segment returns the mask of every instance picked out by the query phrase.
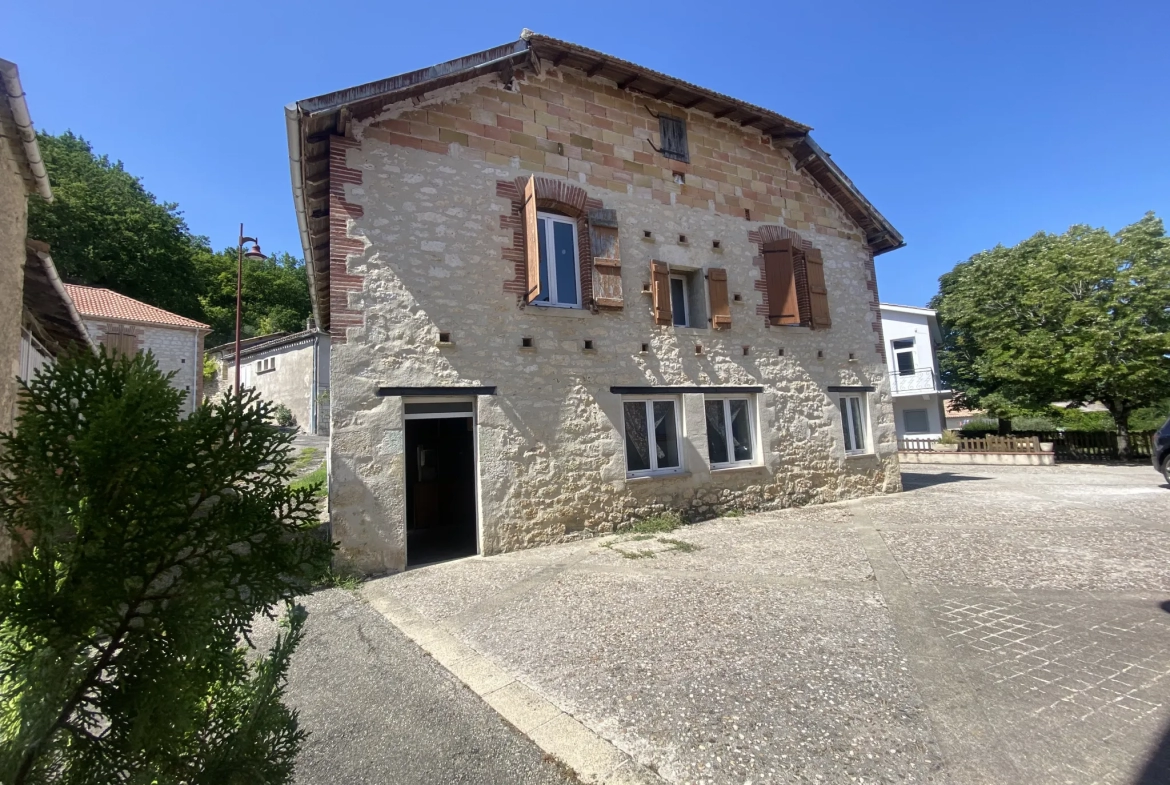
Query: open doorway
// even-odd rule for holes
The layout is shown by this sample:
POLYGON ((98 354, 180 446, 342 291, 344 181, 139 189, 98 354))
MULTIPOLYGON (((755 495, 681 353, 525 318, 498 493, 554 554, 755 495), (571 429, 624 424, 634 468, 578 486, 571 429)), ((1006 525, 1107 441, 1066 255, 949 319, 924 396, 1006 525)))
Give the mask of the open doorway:
POLYGON ((407 567, 477 554, 474 434, 474 422, 471 402, 438 402, 434 403, 408 403, 404 405, 405 423, 407 554, 407 567))

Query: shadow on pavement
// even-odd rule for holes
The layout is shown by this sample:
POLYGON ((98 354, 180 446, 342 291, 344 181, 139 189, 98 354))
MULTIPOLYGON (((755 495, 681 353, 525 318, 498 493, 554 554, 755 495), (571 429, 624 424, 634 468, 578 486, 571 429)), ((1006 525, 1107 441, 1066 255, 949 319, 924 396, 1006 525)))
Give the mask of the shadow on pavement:
POLYGON ((1150 755, 1140 773, 1132 785, 1166 785, 1170 780, 1170 726, 1167 726, 1156 749, 1150 755))
POLYGON ((968 481, 988 480, 988 477, 970 476, 948 472, 940 473, 919 473, 902 471, 901 475, 904 492, 948 483, 968 481))

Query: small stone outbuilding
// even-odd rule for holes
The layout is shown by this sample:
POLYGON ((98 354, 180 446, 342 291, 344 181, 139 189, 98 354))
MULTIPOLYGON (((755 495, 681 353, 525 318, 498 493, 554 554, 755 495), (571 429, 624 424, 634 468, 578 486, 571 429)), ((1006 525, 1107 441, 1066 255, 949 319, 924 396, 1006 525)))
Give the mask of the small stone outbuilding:
POLYGON ((838 500, 900 489, 900 480, 873 257, 902 246, 902 238, 796 120, 593 50, 525 31, 520 40, 419 71, 297 102, 287 108, 294 197, 318 323, 332 335, 329 505, 341 555, 367 571, 390 571, 444 556, 494 553, 603 532, 656 512, 676 511, 689 518, 838 500))
MULTIPOLYGON (((306 433, 328 435, 329 415, 329 368, 330 346, 329 335, 310 324, 304 331, 293 333, 284 332, 250 338, 241 342, 240 359, 240 378, 242 387, 255 389, 266 399, 289 409, 298 428, 306 433)), ((235 375, 235 342, 208 349, 205 355, 216 364, 215 382, 209 384, 206 392, 209 397, 233 389, 235 375)))
POLYGON ((210 331, 209 325, 176 314, 104 288, 65 284, 93 342, 107 352, 133 354, 150 350, 163 373, 174 373, 171 385, 186 394, 182 410, 185 416, 193 411, 202 399, 203 374, 202 365, 205 337, 210 331))

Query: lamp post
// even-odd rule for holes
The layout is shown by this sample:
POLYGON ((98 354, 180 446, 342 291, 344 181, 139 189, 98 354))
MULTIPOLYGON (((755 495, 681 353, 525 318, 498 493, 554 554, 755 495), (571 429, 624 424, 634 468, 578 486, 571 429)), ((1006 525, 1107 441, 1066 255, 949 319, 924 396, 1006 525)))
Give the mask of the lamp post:
POLYGON ((257 238, 245 237, 243 233, 243 226, 241 222, 240 227, 238 249, 237 286, 236 307, 235 344, 235 394, 239 394, 241 386, 240 376, 241 372, 241 361, 240 354, 241 350, 242 276, 242 261, 245 256, 250 259, 264 260, 266 256, 261 252, 257 238), (246 242, 253 243, 252 247, 246 254, 243 249, 246 242))

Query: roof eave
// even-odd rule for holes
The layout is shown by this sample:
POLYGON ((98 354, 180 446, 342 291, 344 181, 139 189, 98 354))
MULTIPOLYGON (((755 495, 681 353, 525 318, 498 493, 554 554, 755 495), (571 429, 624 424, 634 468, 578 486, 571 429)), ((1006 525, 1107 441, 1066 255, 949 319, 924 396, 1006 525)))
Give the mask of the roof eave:
POLYGON ((47 172, 36 139, 36 134, 27 105, 17 65, 4 59, 0 59, 0 82, 3 86, 11 116, 20 140, 20 145, 25 158, 24 163, 34 184, 35 191, 44 199, 51 202, 53 197, 47 172))

